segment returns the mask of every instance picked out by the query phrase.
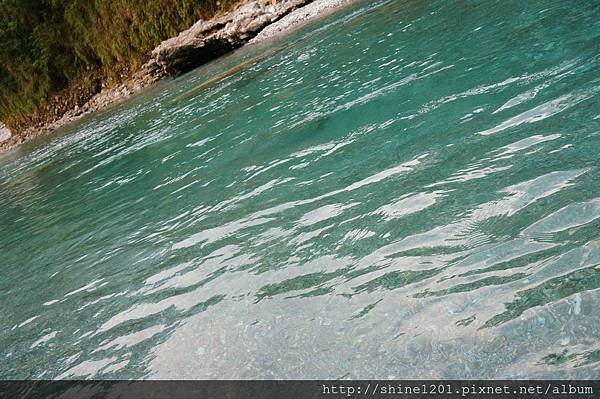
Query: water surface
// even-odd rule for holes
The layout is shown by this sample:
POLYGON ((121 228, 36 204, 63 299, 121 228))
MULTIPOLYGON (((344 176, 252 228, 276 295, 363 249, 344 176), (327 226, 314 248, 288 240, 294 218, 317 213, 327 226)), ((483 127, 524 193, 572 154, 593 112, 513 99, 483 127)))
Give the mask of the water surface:
POLYGON ((593 1, 416 1, 359 2, 288 37, 242 50, 172 81, 163 82, 113 109, 90 117, 59 133, 4 156, 0 172, 0 378, 18 378, 600 378, 600 208, 599 9, 593 1), (197 87, 223 73, 221 81, 197 87), (226 72, 246 62, 236 74, 226 72))

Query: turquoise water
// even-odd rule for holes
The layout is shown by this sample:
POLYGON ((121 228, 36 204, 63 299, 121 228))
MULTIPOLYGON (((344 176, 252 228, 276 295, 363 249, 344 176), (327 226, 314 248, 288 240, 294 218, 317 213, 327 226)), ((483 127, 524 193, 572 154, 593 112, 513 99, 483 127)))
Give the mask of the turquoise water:
POLYGON ((290 36, 246 48, 181 77, 158 84, 122 104, 3 157, 0 172, 0 378, 551 378, 600 378, 600 154, 599 62, 600 10, 593 1, 415 1, 359 2, 290 36), (222 73, 223 80, 203 88, 194 88, 222 73), (228 74, 230 68, 245 63, 240 73, 228 74))

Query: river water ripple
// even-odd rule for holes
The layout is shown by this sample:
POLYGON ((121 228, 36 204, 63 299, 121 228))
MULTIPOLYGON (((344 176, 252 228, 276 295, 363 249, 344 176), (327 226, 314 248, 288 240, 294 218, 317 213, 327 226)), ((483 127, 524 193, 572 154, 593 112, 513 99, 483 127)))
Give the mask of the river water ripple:
POLYGON ((594 2, 530 1, 411 1, 359 2, 288 37, 243 49, 174 80, 162 82, 118 106, 5 156, 0 169, 0 378, 14 378, 600 378, 600 301, 599 60, 600 10, 594 2), (226 72, 246 62, 237 74, 226 72))

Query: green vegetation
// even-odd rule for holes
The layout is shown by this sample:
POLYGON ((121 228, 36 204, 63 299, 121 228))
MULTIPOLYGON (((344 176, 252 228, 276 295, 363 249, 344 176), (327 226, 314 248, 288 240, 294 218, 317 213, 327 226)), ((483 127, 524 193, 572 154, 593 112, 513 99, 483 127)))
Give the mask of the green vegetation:
POLYGON ((74 83, 84 87, 93 83, 89 77, 94 73, 118 80, 122 74, 140 66, 151 49, 163 40, 190 26, 200 18, 209 18, 221 11, 228 9, 238 0, 31 0, 0 0, 0 119, 13 129, 22 120, 45 104, 52 95, 74 83))

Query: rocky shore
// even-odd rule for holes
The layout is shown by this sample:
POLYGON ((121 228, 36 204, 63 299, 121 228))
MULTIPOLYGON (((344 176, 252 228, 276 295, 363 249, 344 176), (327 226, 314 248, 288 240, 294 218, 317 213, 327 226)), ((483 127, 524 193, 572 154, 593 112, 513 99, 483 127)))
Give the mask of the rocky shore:
POLYGON ((6 141, 10 139, 12 135, 11 131, 2 123, 0 123, 0 142, 2 142, 6 141))
POLYGON ((81 117, 120 101, 161 79, 186 72, 225 54, 248 43, 256 43, 290 31, 312 18, 351 2, 351 0, 289 0, 269 1, 262 0, 243 3, 231 12, 208 21, 200 20, 177 36, 164 41, 151 52, 149 59, 140 70, 127 77, 121 83, 111 87, 104 87, 103 82, 98 81, 96 92, 61 101, 60 95, 56 96, 52 111, 48 113, 46 119, 18 133, 12 133, 1 124, 0 151, 9 150, 39 135, 48 133, 81 117))
POLYGON ((288 33, 300 27, 306 22, 318 16, 322 17, 332 12, 338 8, 348 4, 353 0, 314 0, 304 6, 293 11, 274 23, 267 26, 263 29, 253 38, 249 41, 249 45, 269 39, 278 35, 288 33))

